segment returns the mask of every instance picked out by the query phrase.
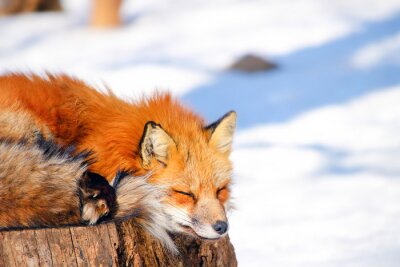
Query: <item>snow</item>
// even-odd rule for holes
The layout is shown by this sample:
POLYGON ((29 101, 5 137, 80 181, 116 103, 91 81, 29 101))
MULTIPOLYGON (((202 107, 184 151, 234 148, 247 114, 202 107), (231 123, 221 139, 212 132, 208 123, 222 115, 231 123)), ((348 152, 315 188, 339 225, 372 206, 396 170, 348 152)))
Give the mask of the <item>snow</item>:
POLYGON ((400 221, 400 134, 400 62, 399 58, 400 0, 296 0, 215 0, 211 1, 155 0, 123 1, 124 26, 117 29, 91 29, 86 26, 90 1, 64 0, 65 13, 28 14, 0 18, 0 74, 8 71, 63 72, 77 76, 102 89, 107 85, 122 97, 135 97, 158 90, 170 90, 212 122, 233 108, 238 112, 238 131, 232 156, 235 168, 233 192, 237 209, 230 216, 230 235, 241 266, 397 266, 400 261, 399 225, 400 221), (238 57, 249 52, 256 53, 278 63, 278 69, 267 73, 249 74, 224 71, 238 57))
POLYGON ((397 103, 400 98, 400 85, 367 95, 347 103, 317 109, 302 115, 289 122, 262 126, 240 132, 236 140, 236 147, 233 157, 236 169, 236 195, 238 212, 231 214, 231 236, 234 243, 239 244, 238 254, 240 259, 246 259, 245 265, 252 266, 397 266, 399 258, 397 251, 400 247, 400 243, 396 237, 400 232, 396 227, 400 222, 400 209, 397 204, 400 200, 400 169, 398 163, 400 156, 400 108, 397 103))
POLYGON ((379 64, 400 64, 400 30, 396 35, 386 38, 375 43, 369 44, 357 51, 351 60, 354 66, 360 68, 367 68, 379 64))

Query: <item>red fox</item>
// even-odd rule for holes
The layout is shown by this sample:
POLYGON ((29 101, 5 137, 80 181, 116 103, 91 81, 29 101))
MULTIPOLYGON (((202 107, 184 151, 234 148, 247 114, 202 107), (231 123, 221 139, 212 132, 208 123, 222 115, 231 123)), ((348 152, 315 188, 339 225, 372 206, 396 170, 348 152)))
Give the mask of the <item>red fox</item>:
POLYGON ((168 227, 167 218, 163 213, 160 199, 164 194, 162 190, 151 185, 146 182, 146 177, 132 177, 123 172, 118 172, 112 187, 103 176, 87 171, 90 164, 90 152, 84 152, 72 154, 73 148, 69 147, 63 148, 53 142, 49 131, 45 125, 38 125, 29 114, 14 107, 0 110, 0 229, 51 227, 67 225, 92 224, 109 220, 119 220, 132 217, 136 223, 149 231, 173 252, 177 250, 166 231, 168 227))
POLYGON ((150 98, 144 98, 136 102, 120 100, 111 92, 101 93, 83 82, 64 75, 48 75, 44 77, 33 75, 11 74, 0 77, 0 107, 8 107, 16 103, 38 121, 48 127, 56 140, 63 145, 74 143, 79 150, 92 150, 96 161, 88 169, 102 175, 111 183, 117 170, 124 170, 136 176, 149 175, 149 182, 164 187, 167 192, 162 200, 163 211, 168 217, 170 222, 169 229, 174 232, 182 232, 205 239, 217 239, 226 234, 228 229, 226 209, 229 205, 229 201, 232 167, 229 157, 231 151, 233 136, 236 126, 236 112, 230 112, 214 123, 206 126, 203 119, 185 107, 167 93, 158 93, 150 98))

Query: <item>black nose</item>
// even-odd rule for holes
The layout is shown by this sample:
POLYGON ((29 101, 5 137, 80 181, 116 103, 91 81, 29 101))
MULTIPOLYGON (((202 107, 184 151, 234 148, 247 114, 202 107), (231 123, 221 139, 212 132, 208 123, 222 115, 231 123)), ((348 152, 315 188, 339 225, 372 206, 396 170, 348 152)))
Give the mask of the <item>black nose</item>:
POLYGON ((217 233, 221 235, 225 233, 226 232, 228 228, 228 224, 226 222, 222 221, 217 221, 213 226, 213 228, 217 233))

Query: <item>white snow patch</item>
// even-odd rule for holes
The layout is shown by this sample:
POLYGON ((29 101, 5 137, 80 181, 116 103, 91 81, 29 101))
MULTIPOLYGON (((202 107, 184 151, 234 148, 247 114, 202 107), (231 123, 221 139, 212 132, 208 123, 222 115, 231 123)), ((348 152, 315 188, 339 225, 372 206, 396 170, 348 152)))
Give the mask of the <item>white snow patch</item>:
POLYGON ((354 67, 362 69, 367 68, 379 64, 386 64, 391 63, 400 64, 400 32, 395 35, 384 39, 375 43, 370 44, 364 47, 357 51, 351 59, 351 63, 354 67))
POLYGON ((400 106, 398 102, 400 98, 400 86, 379 90, 379 92, 371 93, 361 98, 342 105, 332 105, 308 112, 297 117, 296 119, 284 124, 274 124, 266 126, 261 126, 239 133, 236 139, 236 143, 239 147, 243 146, 263 144, 334 147, 336 149, 350 149, 354 151, 364 152, 367 150, 379 149, 383 148, 390 149, 399 146, 400 135, 396 134, 400 131, 400 106))
POLYGON ((130 71, 141 74, 141 81, 136 83, 134 75, 126 82, 137 90, 147 91, 149 87, 153 89, 161 85, 179 93, 190 91, 198 83, 208 81, 220 70, 230 65, 235 58, 249 52, 258 53, 271 56, 285 54, 310 46, 317 46, 360 29, 363 21, 382 19, 400 10, 400 2, 372 0, 364 1, 273 0, 267 1, 256 0, 246 1, 240 0, 194 1, 162 0, 123 1, 124 27, 112 30, 95 30, 87 27, 91 3, 87 0, 63 0, 66 13, 29 14, 8 18, 1 18, 0 22, 6 25, 0 28, 0 36, 8 36, 0 41, 0 73, 12 70, 27 70, 38 71, 45 70, 78 73, 81 78, 87 79, 82 73, 108 73, 103 79, 109 84, 117 84, 114 79, 130 71), (193 77, 193 82, 187 82, 193 77))
POLYGON ((236 247, 239 263, 246 266, 395 266, 399 259, 397 252, 400 248, 399 234, 400 212, 400 169, 398 163, 400 159, 400 108, 398 104, 400 97, 400 87, 392 87, 360 98, 345 104, 316 109, 296 118, 289 122, 268 126, 262 126, 240 132, 236 140, 236 146, 232 158, 234 162, 236 176, 234 194, 238 201, 236 210, 231 216, 231 238, 236 247))

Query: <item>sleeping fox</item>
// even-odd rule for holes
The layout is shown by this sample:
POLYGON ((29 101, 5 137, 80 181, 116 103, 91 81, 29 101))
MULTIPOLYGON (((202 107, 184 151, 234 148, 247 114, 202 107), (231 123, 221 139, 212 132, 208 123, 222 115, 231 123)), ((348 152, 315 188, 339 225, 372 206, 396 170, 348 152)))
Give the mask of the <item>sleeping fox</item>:
POLYGON ((236 126, 236 112, 230 112, 214 123, 207 125, 203 119, 185 107, 167 93, 158 93, 149 98, 144 98, 137 101, 125 101, 118 98, 110 91, 101 93, 83 82, 64 75, 48 75, 41 77, 34 75, 11 74, 0 77, 0 107, 8 107, 16 105, 33 116, 35 120, 49 128, 56 141, 63 145, 74 143, 79 151, 91 149, 96 161, 89 166, 89 170, 101 174, 112 184, 116 171, 123 169, 133 175, 140 176, 147 175, 150 183, 165 188, 166 193, 161 202, 163 211, 169 218, 169 229, 174 232, 182 232, 205 239, 217 239, 227 234, 228 226, 226 213, 229 203, 232 167, 229 157, 231 151, 233 136, 236 126))
POLYGON ((94 224, 101 221, 116 220, 132 217, 136 223, 149 231, 172 251, 177 251, 167 232, 167 218, 163 213, 159 198, 164 194, 162 190, 148 184, 145 177, 133 177, 124 172, 117 173, 112 187, 104 177, 88 171, 90 164, 90 152, 73 153, 74 149, 70 146, 62 148, 53 141, 50 132, 45 125, 38 125, 31 115, 15 106, 5 109, 0 109, 0 229, 51 227, 85 224, 94 224))

